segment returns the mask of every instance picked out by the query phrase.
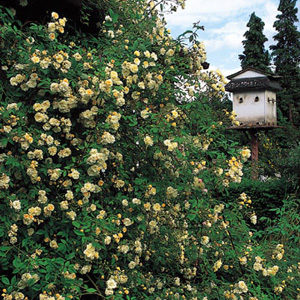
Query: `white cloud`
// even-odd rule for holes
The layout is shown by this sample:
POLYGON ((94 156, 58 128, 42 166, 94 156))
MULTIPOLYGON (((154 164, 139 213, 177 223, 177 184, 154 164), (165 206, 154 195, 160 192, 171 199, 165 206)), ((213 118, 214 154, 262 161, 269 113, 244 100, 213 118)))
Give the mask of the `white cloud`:
MULTIPOLYGON (((185 10, 181 10, 173 14, 165 16, 169 25, 183 28, 192 26, 191 24, 200 20, 202 25, 224 21, 226 19, 233 19, 240 14, 249 12, 252 13, 253 9, 258 6, 266 3, 266 0, 219 0, 187 0, 185 10)), ((268 3, 271 0, 267 0, 268 3)))
MULTIPOLYGON (((208 61, 212 65, 216 65, 226 75, 236 72, 240 69, 240 61, 237 56, 243 52, 242 41, 245 39, 243 35, 248 29, 247 24, 253 11, 265 24, 264 29, 264 33, 269 40, 265 45, 266 50, 270 45, 274 44, 273 37, 276 33, 273 25, 279 12, 277 10, 279 0, 186 0, 186 9, 166 16, 167 23, 167 27, 171 29, 174 37, 187 30, 192 28, 193 23, 200 21, 200 25, 204 26, 206 30, 198 32, 199 40, 204 41, 207 51, 208 61)), ((300 17, 300 8, 297 16, 300 17)), ((298 28, 300 28, 300 23, 298 23, 298 28)))
POLYGON ((240 50, 242 47, 243 34, 248 30, 247 26, 250 16, 253 11, 265 21, 265 30, 264 32, 270 41, 271 41, 274 34, 273 24, 275 19, 277 8, 277 4, 273 3, 272 0, 222 0, 224 1, 216 0, 187 0, 186 5, 186 9, 167 17, 168 27, 173 28, 172 33, 176 29, 182 32, 185 30, 190 29, 193 23, 200 20, 200 25, 204 25, 206 31, 202 32, 199 32, 199 39, 203 40, 208 50, 215 52, 225 47, 235 50, 240 50))
POLYGON ((279 12, 277 10, 277 6, 276 4, 271 2, 267 2, 264 7, 264 13, 263 11, 261 15, 258 15, 261 17, 265 24, 264 30, 266 34, 271 33, 269 32, 274 33, 275 30, 273 26, 275 19, 276 21, 276 16, 279 12))
POLYGON ((210 66, 209 70, 217 70, 217 69, 221 70, 221 73, 226 77, 237 72, 241 70, 241 68, 239 66, 231 68, 226 67, 228 66, 221 65, 217 66, 211 65, 213 66, 210 66))
POLYGON ((227 50, 232 49, 236 50, 241 49, 241 37, 234 34, 224 34, 223 36, 215 38, 208 39, 204 39, 204 44, 207 50, 208 51, 212 52, 216 52, 226 48, 227 50))
POLYGON ((212 51, 217 51, 225 47, 232 49, 240 49, 242 44, 240 43, 243 39, 243 35, 246 29, 244 22, 239 21, 235 21, 226 23, 221 27, 211 29, 210 32, 207 32, 207 36, 204 42, 207 47, 212 51))

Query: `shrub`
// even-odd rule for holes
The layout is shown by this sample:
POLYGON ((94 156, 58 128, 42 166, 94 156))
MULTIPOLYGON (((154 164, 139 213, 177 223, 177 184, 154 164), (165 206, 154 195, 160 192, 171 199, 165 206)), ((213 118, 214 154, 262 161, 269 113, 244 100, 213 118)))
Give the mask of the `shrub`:
MULTIPOLYGON (((219 195, 219 200, 224 201, 229 198, 230 199, 237 199, 242 192, 246 193, 251 199, 251 206, 254 207, 257 215, 259 217, 263 216, 272 219, 277 218, 271 210, 283 206, 283 200, 288 196, 291 191, 289 182, 287 182, 285 178, 278 178, 268 179, 264 181, 254 180, 246 178, 243 178, 243 181, 239 184, 233 182, 223 195, 219 195)), ((261 228, 265 228, 265 224, 258 224, 263 227, 261 228)))
POLYGON ((239 149, 237 145, 226 140, 223 131, 229 122, 235 122, 233 113, 224 112, 223 120, 215 120, 209 104, 210 98, 223 97, 223 77, 220 73, 203 71, 202 63, 206 59, 203 45, 194 39, 190 48, 171 38, 152 1, 107 1, 106 17, 98 36, 66 29, 67 20, 52 11, 52 20, 45 25, 22 23, 14 19, 10 10, 1 6, 1 62, 4 78, 1 84, 1 157, 0 176, 1 220, 0 235, 2 239, 0 249, 2 299, 20 299, 61 300, 70 298, 79 299, 189 299, 277 299, 278 295, 291 299, 296 299, 299 274, 296 261, 288 256, 283 260, 284 245, 272 243, 263 248, 255 241, 247 223, 249 219, 255 224, 256 218, 247 195, 241 194, 239 198, 221 202, 213 197, 214 193, 226 190, 230 182, 241 182, 243 163, 250 155, 249 149, 239 149))

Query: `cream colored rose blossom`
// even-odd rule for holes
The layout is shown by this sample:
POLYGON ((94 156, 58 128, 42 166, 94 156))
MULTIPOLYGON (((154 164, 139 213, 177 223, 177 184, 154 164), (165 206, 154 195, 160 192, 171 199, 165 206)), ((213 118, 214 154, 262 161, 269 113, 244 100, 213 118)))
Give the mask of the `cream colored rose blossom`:
POLYGON ((55 20, 59 18, 59 16, 56 12, 52 12, 51 15, 52 18, 55 19, 55 20))
POLYGON ((110 236, 106 236, 104 241, 106 245, 109 245, 111 242, 111 237, 110 236))
POLYGON ((115 141, 115 137, 111 134, 108 132, 104 132, 102 136, 102 142, 104 145, 109 144, 113 144, 115 141))
POLYGON ((151 137, 147 135, 144 139, 144 141, 147 147, 148 146, 153 146, 154 143, 152 138, 151 137))
POLYGON ((201 239, 201 244, 203 245, 207 245, 209 242, 209 237, 207 236, 202 236, 201 239))
POLYGON ((15 209, 17 211, 21 210, 21 201, 20 200, 16 200, 12 202, 11 203, 11 207, 15 209))
POLYGON ((108 289, 115 289, 117 286, 117 284, 115 280, 111 277, 106 283, 108 289))
POLYGON ((235 284, 235 287, 234 292, 239 294, 246 293, 248 292, 248 288, 245 282, 243 281, 239 281, 239 282, 235 284))
POLYGON ((253 215, 250 217, 251 223, 255 225, 257 222, 257 216, 255 215, 253 215))
POLYGON ((9 187, 10 177, 3 173, 2 174, 1 176, 0 174, 0 188, 8 189, 7 188, 9 187))
POLYGON ((214 272, 216 272, 221 268, 222 264, 223 264, 221 259, 218 260, 214 263, 213 268, 214 272))
POLYGON ((123 224, 128 227, 129 226, 133 224, 133 223, 129 218, 125 218, 124 220, 123 218, 123 224))
POLYGON ((155 203, 152 207, 152 209, 156 212, 157 212, 161 211, 161 205, 159 203, 155 203))
POLYGON ((133 204, 140 205, 141 204, 141 200, 137 198, 133 198, 132 201, 133 204))
POLYGON ((86 248, 83 253, 84 253, 86 260, 93 260, 98 258, 99 256, 99 252, 97 252, 95 248, 92 244, 93 243, 89 243, 86 247, 86 248))

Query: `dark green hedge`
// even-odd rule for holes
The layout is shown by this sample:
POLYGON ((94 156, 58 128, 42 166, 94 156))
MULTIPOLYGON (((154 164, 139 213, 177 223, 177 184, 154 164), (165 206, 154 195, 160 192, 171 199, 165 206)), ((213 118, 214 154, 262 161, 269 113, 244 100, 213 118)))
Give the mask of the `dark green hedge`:
MULTIPOLYGON (((240 184, 231 184, 229 189, 226 192, 226 194, 218 195, 219 200, 226 202, 235 200, 240 201, 238 199, 241 193, 245 193, 251 198, 253 210, 256 212, 258 219, 262 217, 266 217, 271 219, 275 219, 276 215, 270 209, 281 207, 285 198, 294 191, 293 190, 292 186, 287 180, 283 178, 275 179, 271 179, 264 181, 252 180, 245 177, 240 184)), ((264 224, 259 224, 257 225, 261 226, 264 224)))

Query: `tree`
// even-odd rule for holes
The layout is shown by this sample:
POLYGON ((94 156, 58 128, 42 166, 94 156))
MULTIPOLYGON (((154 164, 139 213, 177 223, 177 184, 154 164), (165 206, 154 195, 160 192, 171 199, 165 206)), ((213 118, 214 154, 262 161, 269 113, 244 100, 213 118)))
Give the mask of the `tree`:
POLYGON ((272 51, 272 55, 276 69, 276 73, 280 76, 280 83, 283 89, 278 95, 278 106, 286 118, 290 120, 291 123, 300 126, 300 88, 299 84, 300 80, 300 33, 297 29, 296 23, 298 22, 297 14, 298 10, 296 6, 297 0, 281 0, 278 7, 278 11, 280 11, 274 24, 277 33, 274 37, 274 39, 277 43, 269 47, 272 51))
POLYGON ((253 67, 266 72, 270 71, 269 68, 270 60, 268 51, 266 51, 264 47, 264 43, 268 40, 263 33, 264 23, 260 18, 256 16, 254 12, 250 15, 250 19, 246 26, 250 29, 245 32, 244 36, 246 39, 242 41, 244 48, 243 54, 238 56, 241 61, 241 66, 243 69, 247 67, 253 67))

